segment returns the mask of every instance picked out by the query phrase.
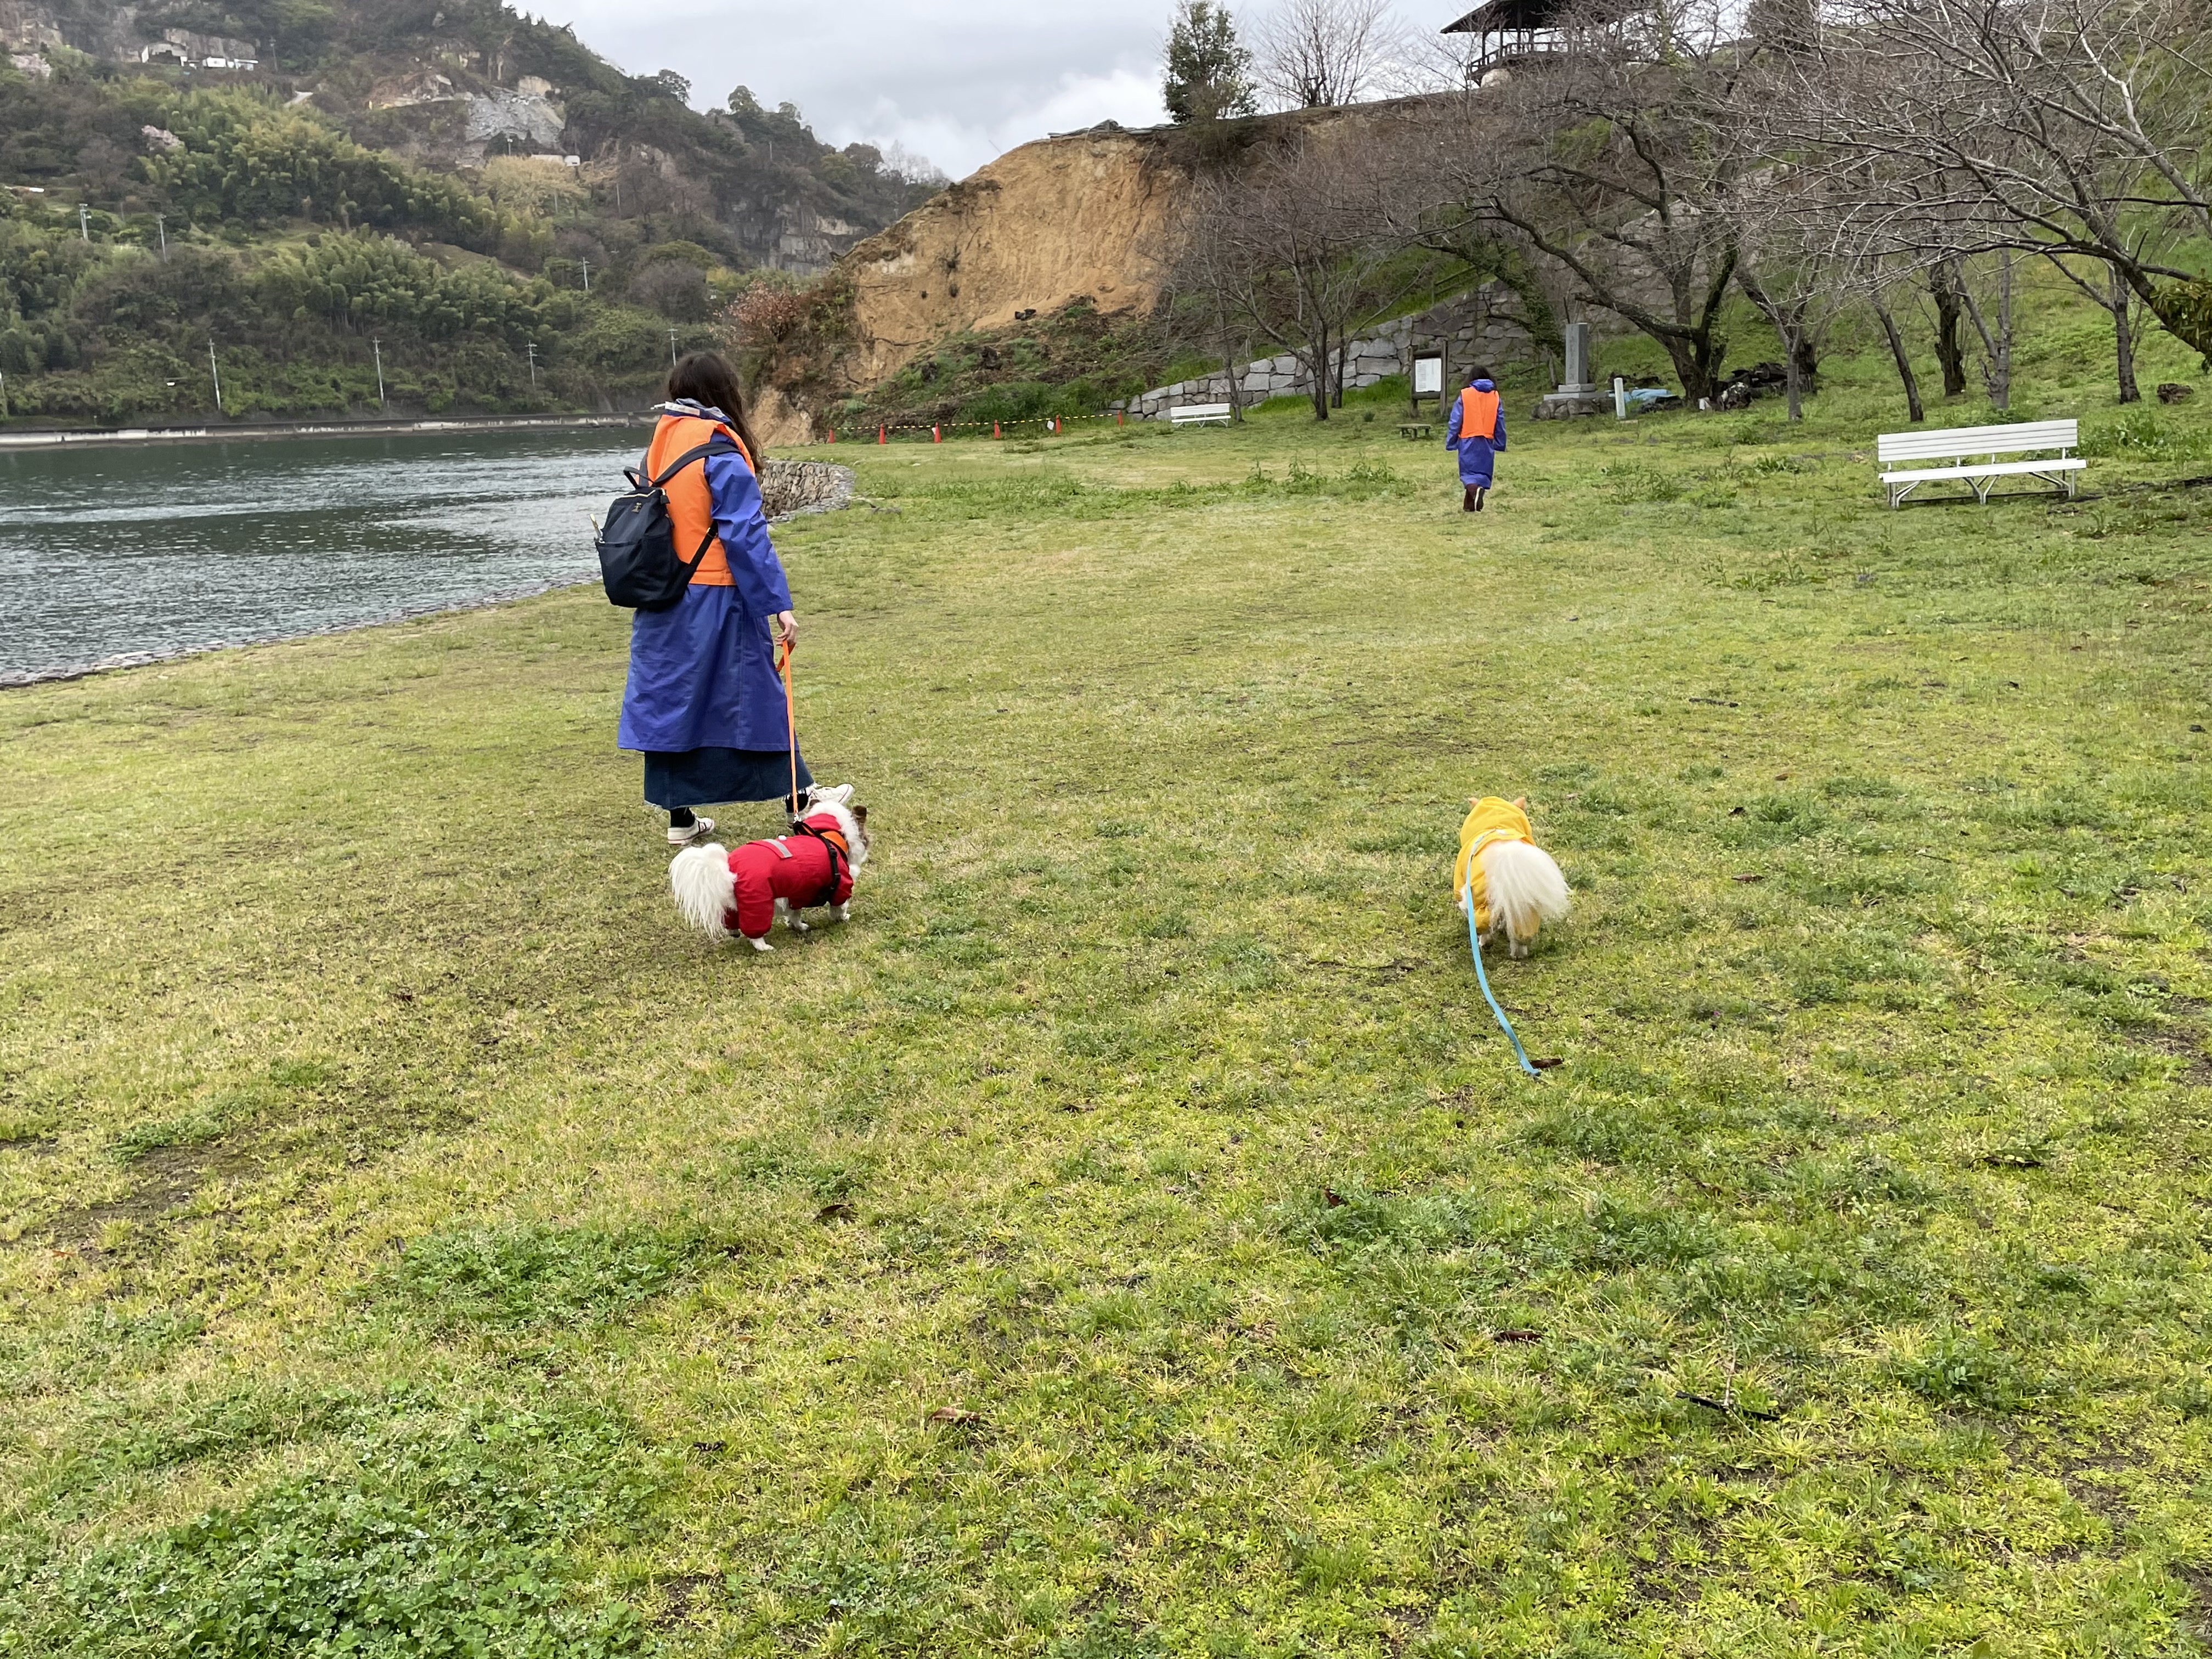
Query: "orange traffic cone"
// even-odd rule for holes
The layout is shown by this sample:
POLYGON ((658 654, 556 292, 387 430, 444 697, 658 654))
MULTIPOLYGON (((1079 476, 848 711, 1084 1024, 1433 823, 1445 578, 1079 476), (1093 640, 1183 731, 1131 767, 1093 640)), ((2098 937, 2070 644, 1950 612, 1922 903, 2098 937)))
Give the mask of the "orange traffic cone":
POLYGON ((1003 435, 1000 423, 994 421, 994 439, 1002 439, 1003 435))
POLYGON ((933 425, 933 442, 941 444, 943 441, 941 428, 933 425))
POLYGON ((878 445, 886 445, 888 441, 887 436, 887 428, 879 425, 878 445))

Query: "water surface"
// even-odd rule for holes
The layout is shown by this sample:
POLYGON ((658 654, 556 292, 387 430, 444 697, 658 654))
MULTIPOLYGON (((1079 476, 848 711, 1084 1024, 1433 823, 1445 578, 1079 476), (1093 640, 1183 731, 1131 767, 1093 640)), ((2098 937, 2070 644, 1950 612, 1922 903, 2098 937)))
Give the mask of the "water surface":
POLYGON ((40 676, 113 662, 356 626, 593 577, 591 519, 624 486, 620 470, 641 455, 650 431, 641 424, 635 437, 604 431, 454 434, 103 447, 65 452, 0 453, 0 680, 40 676))

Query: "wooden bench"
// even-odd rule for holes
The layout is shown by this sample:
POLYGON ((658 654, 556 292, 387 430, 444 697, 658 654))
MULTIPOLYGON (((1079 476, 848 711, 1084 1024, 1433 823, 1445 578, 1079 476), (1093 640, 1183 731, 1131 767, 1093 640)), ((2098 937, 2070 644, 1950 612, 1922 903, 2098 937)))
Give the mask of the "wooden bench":
POLYGON ((1431 438, 1433 428, 1431 423, 1419 422, 1407 422, 1399 424, 1398 429, 1401 437, 1409 440, 1426 440, 1431 438))
POLYGON ((1878 437, 1878 461, 1885 469, 1881 477, 1893 509, 1923 483, 1948 481, 1965 482, 1985 504, 1997 479, 2008 477, 2027 477, 2045 483, 2070 498, 2075 492, 2075 474, 2085 469, 2087 462, 2069 453, 2079 446, 2078 421, 2068 419, 1948 430, 1882 434, 1878 437), (2052 450, 2058 453, 2039 459, 2006 460, 1999 458, 2052 450), (1950 465, 1900 469, 1899 463, 1947 460, 1950 465))
POLYGON ((1181 405, 1170 410, 1170 420, 1176 427, 1212 424, 1231 424, 1234 410, 1231 403, 1181 405))

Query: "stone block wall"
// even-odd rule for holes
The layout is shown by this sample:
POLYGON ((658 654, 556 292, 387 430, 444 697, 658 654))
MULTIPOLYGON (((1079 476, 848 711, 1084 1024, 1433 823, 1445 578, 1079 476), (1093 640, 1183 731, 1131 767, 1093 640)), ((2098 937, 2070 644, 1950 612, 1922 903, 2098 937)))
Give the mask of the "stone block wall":
MULTIPOLYGON (((1349 344, 1341 354, 1347 391, 1369 386, 1393 375, 1410 374, 1413 357, 1440 349, 1445 354, 1447 393, 1464 384, 1468 368, 1479 363, 1498 370, 1541 361, 1540 352, 1522 328, 1495 308, 1506 295, 1493 283, 1442 302, 1425 312, 1394 321, 1349 344)), ((1231 376, 1224 371, 1147 392, 1127 404, 1128 413, 1139 418, 1164 418, 1173 409, 1188 404, 1231 402, 1231 376)), ((1246 364, 1237 378, 1243 402, 1249 405, 1273 397, 1310 394, 1309 377, 1299 358, 1287 354, 1246 364)))

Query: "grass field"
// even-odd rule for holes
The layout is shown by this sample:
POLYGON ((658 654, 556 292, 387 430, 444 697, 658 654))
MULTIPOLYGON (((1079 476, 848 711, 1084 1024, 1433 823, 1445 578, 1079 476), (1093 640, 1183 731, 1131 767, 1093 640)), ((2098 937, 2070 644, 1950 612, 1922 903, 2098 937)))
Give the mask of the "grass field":
POLYGON ((2118 428, 2084 360, 2023 400, 2090 417, 2094 499, 1883 511, 1868 452, 1894 399, 1839 381, 1796 430, 1776 412, 1515 430, 1492 512, 1461 517, 1445 456, 1369 422, 854 453, 875 503, 782 538, 806 617, 800 721, 820 773, 860 782, 879 837, 853 923, 757 958, 685 938, 662 895, 664 850, 612 738, 624 629, 591 592, 0 697, 0 1653, 14 1655, 1676 1655, 2197 1654, 2212 1622, 2212 1057, 2206 646, 2212 491, 2152 488, 2211 452, 2204 417, 2154 410, 2118 428), (1525 793, 1579 894, 1577 917, 1495 980, 1549 1078, 1524 1081, 1480 1004, 1446 887, 1458 817, 1480 792, 1525 793))

